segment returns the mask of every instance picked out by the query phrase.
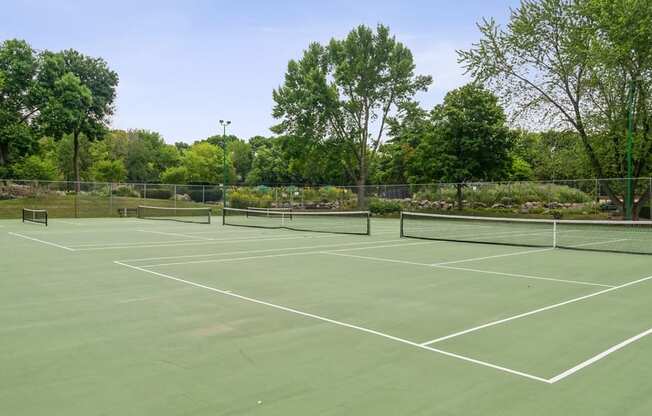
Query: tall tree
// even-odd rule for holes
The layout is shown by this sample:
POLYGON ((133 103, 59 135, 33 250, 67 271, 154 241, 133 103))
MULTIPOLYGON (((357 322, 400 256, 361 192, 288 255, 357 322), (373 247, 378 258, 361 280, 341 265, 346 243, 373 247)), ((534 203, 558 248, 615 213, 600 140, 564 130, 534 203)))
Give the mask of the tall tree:
POLYGON ((447 94, 442 105, 436 106, 430 114, 431 127, 427 129, 420 143, 416 147, 410 168, 412 176, 418 181, 429 182, 440 180, 457 184, 458 208, 462 209, 462 191, 465 181, 490 181, 506 179, 511 166, 510 152, 513 142, 506 124, 506 117, 503 110, 498 104, 498 98, 488 91, 473 84, 468 84, 447 94))
POLYGON ((415 66, 410 50, 391 36, 388 27, 379 24, 375 32, 366 26, 358 26, 343 40, 332 39, 326 47, 315 42, 309 46, 300 61, 289 61, 283 86, 273 92, 274 103, 273 116, 282 121, 274 127, 272 131, 311 141, 341 143, 347 150, 342 166, 361 188, 358 203, 365 204, 364 186, 367 182, 369 161, 377 151, 383 140, 388 116, 403 104, 411 100, 417 91, 425 90, 431 82, 431 77, 414 75, 415 66))
POLYGON ((79 191, 80 172, 79 165, 79 143, 81 134, 93 141, 104 136, 107 130, 109 119, 114 110, 113 106, 118 82, 118 75, 111 70, 103 59, 89 57, 71 49, 56 53, 48 52, 43 53, 43 68, 39 81, 40 85, 48 90, 47 103, 40 113, 39 121, 45 132, 58 139, 67 134, 72 135, 74 144, 73 167, 77 191, 79 191))
POLYGON ((40 102, 36 93, 35 78, 38 72, 39 62, 37 54, 25 41, 17 40, 6 40, 0 44, 0 167, 7 166, 12 156, 21 156, 34 151, 37 144, 31 121, 38 110, 40 102))
MULTIPOLYGON (((636 145, 634 160, 634 177, 649 174, 652 157, 651 101, 652 93, 652 2, 645 0, 623 0, 615 2, 611 0, 528 0, 522 2, 519 8, 513 11, 508 25, 503 29, 492 20, 485 20, 479 25, 482 39, 469 50, 459 52, 460 60, 476 79, 486 83, 507 101, 516 116, 539 115, 536 123, 564 129, 569 127, 578 133, 585 152, 597 177, 627 177, 625 149, 628 97, 630 82, 634 81, 636 104, 634 118, 636 145)), ((612 183, 605 182, 606 190, 614 202, 622 204, 623 200, 612 183)))

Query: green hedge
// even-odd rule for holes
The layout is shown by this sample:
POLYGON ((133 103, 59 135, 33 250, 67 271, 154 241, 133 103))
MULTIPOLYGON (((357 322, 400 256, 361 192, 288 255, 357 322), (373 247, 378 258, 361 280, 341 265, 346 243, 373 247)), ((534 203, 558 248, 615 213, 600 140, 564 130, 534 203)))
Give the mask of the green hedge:
MULTIPOLYGON (((490 206, 494 204, 519 205, 528 202, 537 202, 546 203, 550 202, 565 203, 588 203, 593 202, 592 196, 580 190, 564 185, 532 183, 513 183, 511 184, 479 185, 467 185, 462 188, 463 198, 466 202, 480 203, 490 206)), ((433 186, 432 188, 416 193, 414 199, 422 200, 454 202, 457 198, 457 189, 453 186, 433 186)))
POLYGON ((369 210, 372 214, 379 215, 386 215, 398 213, 403 209, 399 201, 393 200, 386 200, 375 198, 369 199, 369 210))

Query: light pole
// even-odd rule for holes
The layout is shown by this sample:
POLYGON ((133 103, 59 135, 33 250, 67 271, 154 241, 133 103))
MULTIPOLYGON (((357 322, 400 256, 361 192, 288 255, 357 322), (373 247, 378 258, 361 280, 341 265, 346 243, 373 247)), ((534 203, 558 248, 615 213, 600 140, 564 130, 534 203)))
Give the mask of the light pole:
POLYGON ((223 209, 225 209, 227 205, 227 191, 228 175, 226 157, 227 153, 226 132, 226 127, 232 123, 228 120, 219 120, 220 125, 223 127, 223 138, 222 142, 223 158, 223 209))
POLYGON ((625 217, 628 221, 633 219, 633 155, 632 157, 633 149, 633 113, 635 89, 635 83, 642 80, 642 78, 634 78, 629 81, 628 104, 627 125, 627 176, 626 199, 625 203, 626 207, 625 217))
POLYGON ((552 172, 551 173, 553 185, 554 185, 555 179, 555 156, 556 146, 554 145, 550 148, 551 162, 551 168, 552 172))

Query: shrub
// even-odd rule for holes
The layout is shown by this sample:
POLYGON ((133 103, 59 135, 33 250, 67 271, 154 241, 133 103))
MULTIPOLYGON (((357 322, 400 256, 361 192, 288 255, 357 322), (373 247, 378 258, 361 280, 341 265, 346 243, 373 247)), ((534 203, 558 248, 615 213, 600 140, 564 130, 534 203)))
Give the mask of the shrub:
POLYGON ((120 186, 113 190, 113 195, 121 197, 131 197, 138 198, 140 197, 140 193, 132 188, 127 186, 120 186))
POLYGON ((227 194, 227 200, 230 207, 235 208, 260 207, 270 207, 273 199, 270 195, 260 194, 244 190, 239 190, 233 191, 227 194))
POLYGON ((157 188, 151 189, 148 187, 147 191, 146 196, 149 199, 171 199, 173 194, 172 190, 168 189, 157 188))
POLYGON ((204 189, 197 189, 195 188, 185 191, 187 195, 189 195, 192 201, 197 202, 211 201, 214 202, 221 201, 222 197, 222 190, 212 187, 208 188, 204 189))
POLYGON ((355 194, 348 189, 331 186, 324 186, 326 187, 314 188, 303 188, 303 200, 313 202, 324 202, 347 201, 355 199, 355 194))
MULTIPOLYGON (((592 200, 591 196, 582 191, 565 185, 525 182, 515 182, 506 184, 468 184, 463 189, 463 197, 466 201, 483 204, 490 207, 495 204, 512 205, 520 205, 526 202, 537 202, 546 203, 552 201, 562 203, 590 203, 592 200)), ((454 186, 446 185, 440 185, 415 193, 415 199, 453 202, 456 198, 456 190, 454 186)))
POLYGON ((371 213, 378 215, 385 215, 389 214, 398 213, 402 210, 402 206, 398 201, 392 200, 387 200, 375 198, 369 200, 369 209, 371 213))

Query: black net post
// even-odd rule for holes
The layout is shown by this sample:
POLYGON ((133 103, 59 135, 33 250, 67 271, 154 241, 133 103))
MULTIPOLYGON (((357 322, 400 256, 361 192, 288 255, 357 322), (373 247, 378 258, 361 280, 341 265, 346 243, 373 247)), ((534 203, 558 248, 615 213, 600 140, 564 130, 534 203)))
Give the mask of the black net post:
POLYGON ((370 213, 367 213, 367 219, 366 217, 367 223, 367 231, 366 235, 371 235, 371 231, 370 218, 371 217, 370 213))

